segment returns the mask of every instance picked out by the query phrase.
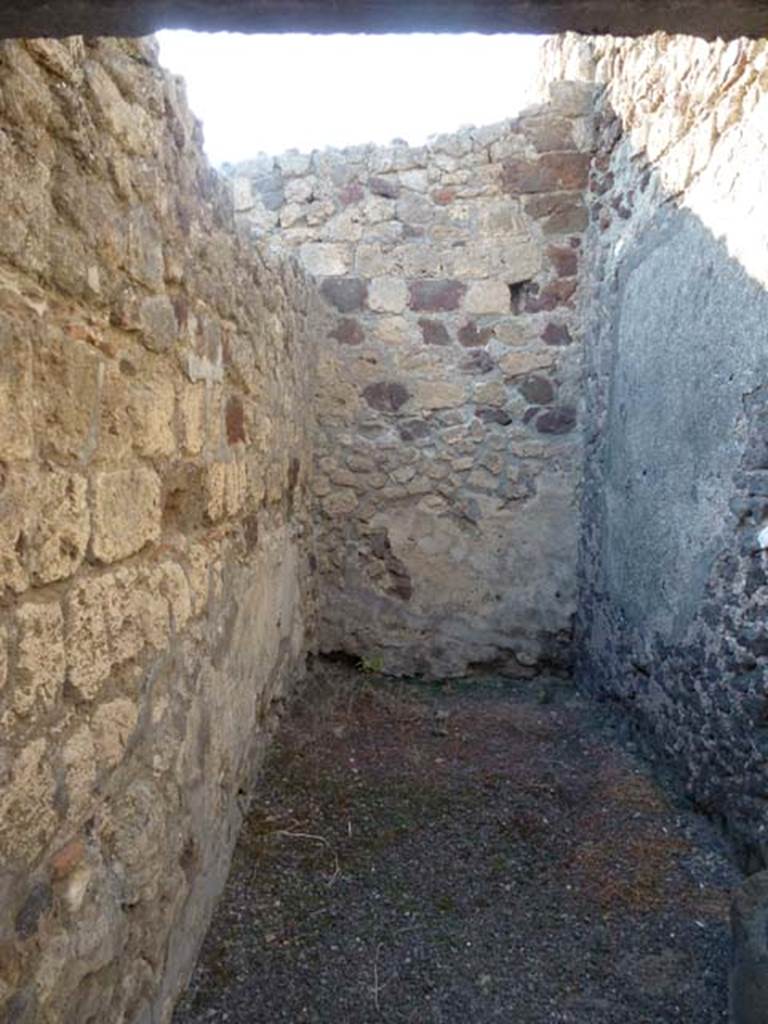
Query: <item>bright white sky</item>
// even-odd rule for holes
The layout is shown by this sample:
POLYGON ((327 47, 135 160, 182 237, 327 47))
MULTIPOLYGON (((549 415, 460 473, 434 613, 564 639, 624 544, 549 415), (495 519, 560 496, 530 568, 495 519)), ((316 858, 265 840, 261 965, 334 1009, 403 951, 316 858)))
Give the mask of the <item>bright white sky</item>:
POLYGON ((486 125, 516 114, 528 101, 535 77, 540 36, 427 35, 347 36, 205 34, 186 31, 159 32, 162 64, 186 79, 191 108, 203 122, 207 153, 214 165, 253 158, 259 151, 276 154, 293 147, 301 150, 372 142, 386 143, 400 137, 412 144, 421 144, 430 134, 455 130, 465 124, 486 125))

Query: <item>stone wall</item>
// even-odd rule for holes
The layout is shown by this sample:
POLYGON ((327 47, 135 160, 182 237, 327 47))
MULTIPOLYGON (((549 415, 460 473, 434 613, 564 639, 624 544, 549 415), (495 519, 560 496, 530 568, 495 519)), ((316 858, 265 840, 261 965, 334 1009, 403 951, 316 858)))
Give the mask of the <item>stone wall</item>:
POLYGON ((590 182, 591 224, 587 243, 585 300, 588 420, 578 633, 581 683, 620 705, 642 736, 678 770, 691 797, 708 812, 724 820, 750 870, 765 864, 768 851, 764 800, 768 797, 767 560, 763 530, 768 514, 768 293, 768 183, 764 172, 768 150, 768 43, 743 41, 708 44, 695 38, 657 35, 644 40, 561 40, 550 44, 549 67, 604 84, 598 108, 598 145, 590 182))
POLYGON ((308 506, 311 353, 302 342, 309 295, 301 273, 286 262, 272 270, 237 241, 229 196, 200 156, 199 134, 177 82, 159 70, 153 44, 74 39, 0 44, 0 804, 0 1017, 15 1024, 164 1021, 192 963, 228 865, 248 784, 287 681, 301 673, 314 615, 309 573, 308 506))
POLYGON ((501 124, 435 138, 426 146, 361 147, 253 160, 232 172, 236 207, 260 247, 277 254, 296 252, 326 301, 326 322, 313 324, 320 351, 317 397, 318 535, 323 593, 321 640, 324 650, 353 653, 396 674, 463 675, 481 666, 516 675, 568 666, 574 597, 580 443, 580 334, 575 308, 585 210, 582 197, 589 160, 591 87, 558 83, 549 102, 501 124))
POLYGON ((315 576, 319 580, 322 644, 392 672, 441 677, 485 668, 516 675, 570 665, 582 455, 586 446, 577 626, 580 680, 596 694, 619 704, 643 740, 677 768, 692 798, 728 825, 750 870, 766 863, 768 448, 767 250, 768 50, 765 43, 713 43, 659 35, 640 41, 567 37, 549 45, 548 73, 560 78, 546 103, 498 126, 460 131, 419 148, 397 145, 259 159, 236 169, 229 189, 207 167, 179 83, 159 70, 151 43, 76 39, 0 44, 0 1013, 15 1024, 164 1022, 191 965, 224 876, 249 785, 288 682, 299 676, 316 633, 315 576))

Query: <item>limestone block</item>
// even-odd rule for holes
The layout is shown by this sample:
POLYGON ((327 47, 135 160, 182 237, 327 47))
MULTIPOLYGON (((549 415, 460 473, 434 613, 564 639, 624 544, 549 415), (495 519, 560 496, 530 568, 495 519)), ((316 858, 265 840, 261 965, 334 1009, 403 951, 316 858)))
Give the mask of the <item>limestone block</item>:
POLYGON ((201 543, 190 544, 186 553, 187 565, 187 577, 189 585, 192 615, 199 615, 204 611, 207 604, 210 590, 210 580, 214 559, 214 555, 207 544, 201 543))
POLYGON ((470 284, 464 301, 464 307, 467 312, 477 314, 503 313, 510 311, 510 293, 508 285, 504 280, 490 280, 474 282, 470 284))
MULTIPOLYGON (((310 228, 317 229, 326 223, 333 215, 336 208, 334 202, 330 199, 322 201, 307 204, 304 208, 306 223, 310 228)), ((315 230, 311 236, 316 237, 317 231, 315 230)))
POLYGON ((414 225, 422 225, 427 224, 432 220, 435 210, 434 206, 427 196, 414 192, 406 192, 397 202, 395 209, 397 219, 404 223, 414 225))
POLYGON ((380 244, 391 251, 392 248, 402 241, 405 235, 405 228, 400 222, 394 221, 384 221, 365 227, 360 241, 365 244, 376 243, 380 244))
POLYGON ((106 602, 104 609, 113 665, 120 665, 136 657, 143 649, 147 641, 147 628, 150 611, 146 603, 147 591, 141 584, 141 577, 135 569, 120 568, 107 578, 108 590, 105 594, 106 602))
POLYGON ((178 337, 179 329, 173 305, 168 295, 155 295, 143 299, 139 307, 139 323, 141 328, 143 344, 150 350, 154 352, 163 352, 173 347, 178 337))
POLYGON ((346 274, 350 268, 350 255, 348 246, 342 243, 307 243, 301 246, 299 252, 301 261, 306 271, 314 276, 338 276, 346 274))
POLYGON ((399 348, 405 345, 408 340, 408 323, 403 316, 381 316, 376 319, 373 330, 376 341, 388 347, 399 348))
POLYGON ((499 366, 507 380, 528 374, 535 370, 548 369, 554 365, 554 357, 549 351, 514 351, 503 356, 499 361, 499 366))
POLYGON ((138 712, 135 703, 126 698, 119 698, 102 705, 94 711, 91 722, 93 733, 93 746, 101 767, 113 768, 122 760, 138 719, 138 712))
POLYGON ((96 779, 96 761, 94 739, 90 728, 84 724, 76 729, 63 745, 61 758, 65 773, 65 782, 68 801, 68 813, 70 820, 75 820, 88 808, 96 779))
POLYGON ((458 382, 441 380, 417 382, 415 389, 415 404, 426 410, 450 408, 456 408, 464 404, 466 400, 466 394, 464 386, 458 382))
POLYGON ((154 570, 150 579, 150 585, 155 585, 168 602, 172 629, 177 632, 183 630, 192 616, 192 602, 189 583, 180 564, 168 560, 154 570))
POLYGON ((368 297, 368 302, 370 309, 377 312, 402 313, 406 306, 408 295, 406 282, 402 278, 386 277, 376 277, 370 283, 368 297))
POLYGON ((568 117, 585 115, 591 112, 595 94, 595 87, 591 82, 581 81, 557 81, 549 84, 550 100, 553 108, 568 117))
POLYGON ((526 317, 515 316, 496 321, 493 326, 494 337, 497 341, 506 346, 517 346, 529 344, 540 335, 540 327, 534 319, 526 317))
POLYGON ((12 760, 10 780, 0 789, 0 857, 7 868, 16 863, 29 862, 36 858, 53 834, 58 819, 53 805, 55 786, 51 768, 51 761, 46 738, 39 738, 20 751, 12 760))
POLYGON ((142 380, 141 385, 133 389, 130 412, 134 428, 134 447, 137 454, 152 458, 174 454, 176 447, 176 441, 174 429, 175 391, 172 381, 159 372, 142 380))
POLYGON ((101 685, 109 676, 112 662, 109 647, 106 613, 106 609, 111 599, 112 576, 109 575, 78 581, 71 589, 67 597, 65 608, 68 682, 82 700, 93 700, 101 685))
POLYGON ((147 206, 137 206, 132 209, 128 217, 127 236, 126 270, 132 278, 157 293, 163 289, 165 265, 160 227, 147 206))
POLYGON ((398 269, 392 255, 384 250, 380 244, 374 243, 363 243, 357 247, 355 257, 355 271, 363 277, 374 278, 388 275, 398 269))
POLYGON ((279 215, 277 211, 270 210, 264 207, 261 203, 257 202, 253 209, 251 209, 247 215, 247 222, 254 237, 258 237, 275 229, 278 225, 279 215))
POLYGON ((503 161, 509 158, 518 156, 524 152, 526 147, 526 141, 524 136, 520 134, 510 134, 505 137, 493 143, 490 148, 490 154, 491 160, 495 163, 503 161))
POLYGON ((37 38, 25 40, 24 44, 27 49, 41 65, 58 77, 74 85, 78 85, 82 81, 83 73, 80 64, 82 45, 78 48, 74 40, 61 41, 54 39, 37 38), (78 58, 76 63, 75 54, 78 58))
POLYGON ((401 172, 399 176, 399 180, 403 187, 416 192, 426 192, 429 184, 427 171, 423 169, 415 169, 401 172))
POLYGON ((323 498, 321 502, 323 510, 328 516, 335 517, 339 517, 352 514, 355 510, 358 503, 358 499, 355 491, 350 488, 335 488, 329 495, 323 498))
POLYGON ((478 237, 486 237, 490 235, 502 235, 506 237, 519 236, 523 239, 530 237, 530 219, 520 212, 516 203, 508 198, 490 200, 482 204, 474 214, 475 218, 476 230, 478 237))
POLYGON ((488 406, 499 407, 505 405, 507 398, 506 389, 500 381, 492 380, 494 381, 482 381, 474 385, 474 400, 479 404, 488 406))
POLYGON ((360 217, 356 208, 352 207, 330 217, 320 231, 321 241, 334 242, 358 242, 363 235, 363 227, 360 217))
POLYGON ((179 400, 180 432, 180 442, 182 450, 188 455, 197 455, 202 451, 205 439, 205 414, 206 392, 204 383, 183 385, 179 400))
POLYGON ((45 711, 53 706, 59 697, 64 682, 66 667, 66 657, 64 643, 64 622, 61 607, 57 602, 44 603, 27 603, 20 606, 16 615, 19 638, 18 662, 12 699, 15 712, 22 716, 28 715, 38 706, 45 711))
POLYGON ((49 468, 38 477, 36 504, 36 524, 30 539, 30 569, 33 581, 40 583, 47 583, 66 578, 76 571, 83 560, 87 546, 90 532, 90 515, 87 505, 87 483, 83 476, 49 468))
POLYGON ((279 212, 279 224, 281 229, 288 229, 296 227, 304 222, 307 214, 307 210, 302 204, 295 202, 288 202, 279 212))
POLYGON ((509 285, 532 279, 539 271, 542 264, 542 249, 533 239, 506 239, 490 239, 471 241, 464 247, 453 251, 453 275, 463 280, 493 277, 504 279, 509 285))
POLYGON ((32 348, 29 341, 17 335, 17 329, 10 318, 2 317, 0 321, 0 460, 30 458, 33 450, 32 356, 32 348))
POLYGON ((87 61, 85 65, 85 74, 92 104, 100 113, 105 131, 116 139, 129 153, 139 155, 149 155, 152 149, 154 134, 150 127, 150 118, 148 112, 143 107, 126 101, 115 83, 100 64, 94 61, 87 61))
POLYGON ((304 178, 294 178, 285 182, 284 189, 284 195, 286 203, 297 203, 301 204, 306 203, 313 199, 317 189, 319 193, 317 177, 312 176, 304 178))
POLYGON ((159 540, 161 524, 161 487, 159 478, 152 469, 138 468, 97 473, 93 482, 93 527, 92 550, 95 557, 104 562, 112 562, 138 552, 146 543, 159 540))
POLYGON ((7 631, 4 627, 0 626, 0 692, 4 689, 8 681, 8 642, 7 631))
POLYGON ((42 454, 59 458, 84 460, 92 453, 96 446, 101 384, 103 374, 101 357, 88 345, 52 330, 43 344, 36 349, 35 370, 36 397, 35 412, 35 427, 42 454))
POLYGON ((27 470, 8 469, 0 477, 0 588, 7 587, 19 594, 29 585, 28 565, 26 554, 26 541, 33 529, 36 486, 36 476, 27 470))
POLYGON ((244 463, 232 461, 228 462, 215 462, 206 467, 207 515, 212 523, 229 516, 235 515, 242 508, 247 496, 247 471, 244 463))

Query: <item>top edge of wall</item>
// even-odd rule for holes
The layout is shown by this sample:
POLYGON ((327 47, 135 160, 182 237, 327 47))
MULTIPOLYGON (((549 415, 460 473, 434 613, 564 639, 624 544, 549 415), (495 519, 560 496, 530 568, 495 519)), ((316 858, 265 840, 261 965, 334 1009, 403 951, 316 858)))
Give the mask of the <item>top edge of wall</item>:
POLYGON ((443 0, 335 0, 292 0, 277 5, 273 0, 8 0, 0 13, 0 37, 91 35, 142 36, 164 28, 185 28, 202 31, 346 33, 477 32, 488 34, 510 32, 548 34, 574 30, 583 34, 642 35, 660 30, 709 38, 768 37, 768 0, 732 0, 714 5, 708 0, 647 0, 642 4, 629 0, 486 0, 447 3, 443 0))

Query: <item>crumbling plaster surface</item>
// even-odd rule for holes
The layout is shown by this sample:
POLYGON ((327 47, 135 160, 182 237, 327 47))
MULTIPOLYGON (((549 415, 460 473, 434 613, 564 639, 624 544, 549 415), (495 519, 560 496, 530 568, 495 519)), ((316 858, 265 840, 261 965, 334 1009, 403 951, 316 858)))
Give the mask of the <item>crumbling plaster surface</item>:
POLYGON ((593 692, 617 701, 652 750, 664 753, 699 806, 724 820, 748 869, 765 866, 768 849, 765 797, 768 792, 766 561, 758 536, 768 514, 766 475, 768 274, 766 270, 768 195, 764 170, 768 141, 768 54, 765 41, 706 44, 699 39, 658 35, 642 41, 568 39, 550 45, 550 69, 600 82, 596 155, 590 182, 592 223, 587 239, 585 306, 587 434, 577 642, 580 681, 593 692))
POLYGON ((159 70, 153 43, 74 39, 0 44, 0 971, 0 1016, 17 1024, 164 1021, 190 969, 226 872, 247 790, 287 684, 301 674, 314 625, 308 497, 311 357, 302 341, 310 293, 296 266, 269 268, 237 240, 229 195, 201 157, 199 132, 177 80, 159 70))
POLYGON ((515 675, 568 667, 570 663, 581 452, 580 331, 576 313, 577 287, 586 210, 582 197, 590 158, 592 88, 559 81, 547 102, 508 122, 435 138, 425 146, 362 147, 256 159, 233 169, 232 183, 238 214, 260 248, 272 255, 296 254, 326 303, 326 320, 313 325, 320 350, 317 386, 317 519, 322 599, 321 646, 363 657, 395 674, 462 675, 482 666, 515 675))

